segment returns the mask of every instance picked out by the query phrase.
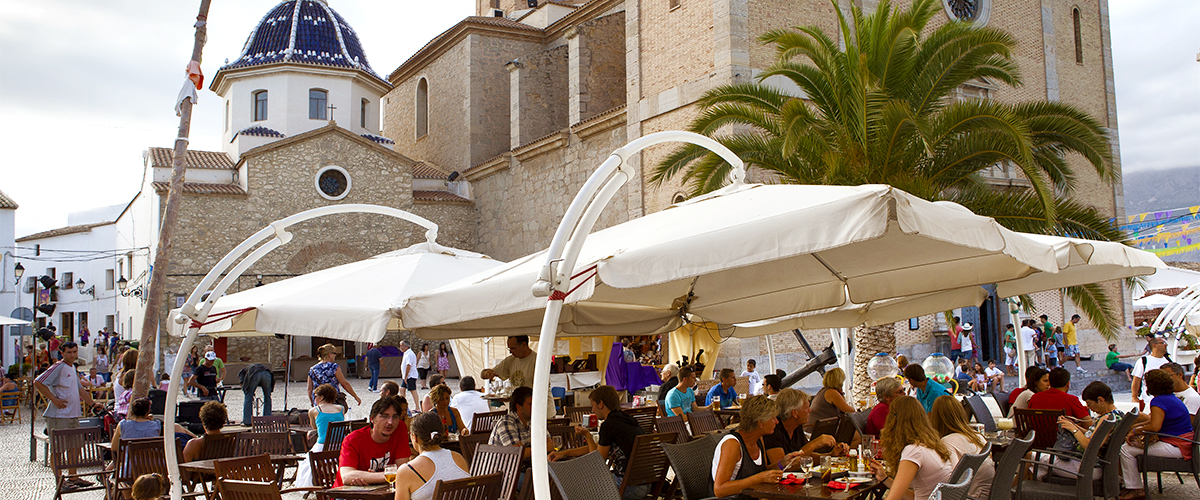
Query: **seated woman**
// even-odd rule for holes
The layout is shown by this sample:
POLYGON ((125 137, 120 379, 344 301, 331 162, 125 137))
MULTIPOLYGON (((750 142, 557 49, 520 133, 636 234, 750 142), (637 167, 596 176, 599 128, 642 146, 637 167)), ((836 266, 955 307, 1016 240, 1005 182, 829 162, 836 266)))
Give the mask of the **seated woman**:
MULTIPOLYGON (((953 460, 956 464, 965 454, 981 454, 987 443, 982 435, 974 431, 968 424, 966 412, 959 401, 951 396, 942 396, 936 399, 929 415, 931 424, 943 442, 952 452, 953 460)), ((973 498, 980 498, 990 490, 995 471, 993 460, 987 459, 975 474, 968 495, 973 498)))
POLYGON ((183 450, 183 462, 195 461, 203 453, 205 436, 222 434, 222 429, 228 419, 227 409, 224 404, 217 401, 208 401, 200 408, 199 417, 205 432, 204 435, 188 441, 183 450))
MULTIPOLYGON (((345 408, 334 403, 337 399, 337 391, 330 384, 322 384, 316 388, 316 405, 308 411, 309 419, 315 430, 309 431, 310 441, 315 438, 315 442, 311 447, 310 452, 320 452, 324 450, 327 431, 330 423, 344 420, 345 408)), ((313 486, 311 464, 306 457, 298 466, 295 484, 298 487, 306 487, 313 486)))
MULTIPOLYGON (((429 376, 428 380, 430 388, 435 388, 439 385, 444 385, 445 381, 445 377, 441 373, 436 373, 429 376)), ((434 403, 431 399, 431 392, 425 395, 421 402, 421 411, 423 412, 432 411, 434 407, 434 403)))
POLYGON ((1007 417, 1012 419, 1015 414, 1015 409, 1027 409, 1029 406, 1029 401, 1034 394, 1050 389, 1049 376, 1049 372, 1042 368, 1032 366, 1027 368, 1026 373, 1026 387, 1020 391, 1013 401, 1007 417))
MULTIPOLYGON (((149 398, 140 398, 130 403, 128 416, 117 424, 113 430, 111 444, 114 454, 120 449, 119 444, 122 439, 131 439, 155 437, 162 437, 163 422, 150 417, 151 402, 149 398)), ((186 443, 196 436, 179 424, 175 424, 174 432, 178 441, 186 443)), ((109 464, 110 469, 116 467, 116 460, 109 464)))
POLYGON ((397 472, 395 486, 395 500, 431 500, 438 480, 447 481, 469 477, 467 462, 459 453, 441 448, 440 444, 447 438, 447 430, 443 427, 441 418, 435 412, 425 412, 414 417, 410 432, 411 441, 420 455, 401 466, 397 472))
MULTIPOLYGON (((840 368, 833 368, 825 373, 822 379, 822 387, 812 399, 811 408, 811 414, 807 426, 811 428, 817 421, 833 417, 839 417, 848 413, 853 413, 857 410, 846 401, 842 388, 846 378, 845 372, 840 368)), ((861 441, 861 434, 856 431, 854 437, 848 445, 852 448, 856 448, 861 441)))
POLYGON ((1128 491, 1120 496, 1121 500, 1128 500, 1145 498, 1144 485, 1138 469, 1137 457, 1145 452, 1153 456, 1179 458, 1183 456, 1181 447, 1192 445, 1190 442, 1162 437, 1144 449, 1143 442, 1146 431, 1189 439, 1193 439, 1193 432, 1190 415, 1185 405, 1173 392, 1174 383, 1170 375, 1164 370, 1156 369, 1146 373, 1143 382, 1149 395, 1153 396, 1149 406, 1149 421, 1141 425, 1135 425, 1121 451, 1121 471, 1125 487, 1128 491))
POLYGON ((779 409, 778 421, 773 433, 763 437, 767 452, 768 463, 780 465, 792 470, 797 464, 788 467, 794 457, 809 456, 816 457, 823 454, 816 451, 832 448, 834 455, 843 455, 849 449, 846 443, 836 443, 833 436, 826 434, 809 441, 802 428, 809 421, 810 401, 808 394, 795 389, 787 388, 780 391, 775 399, 779 409))
POLYGON ((443 384, 434 385, 428 396, 431 400, 433 404, 433 408, 432 412, 436 413, 442 420, 443 425, 449 433, 457 433, 463 435, 469 435, 469 428, 465 425, 458 409, 449 406, 451 398, 449 387, 443 384))
POLYGON ((972 391, 979 392, 986 392, 988 385, 988 378, 982 363, 977 361, 973 365, 970 375, 971 375, 970 388, 972 391))
MULTIPOLYGON (((1099 381, 1094 381, 1082 391, 1082 398, 1090 411, 1101 417, 1094 419, 1094 425, 1089 428, 1080 426, 1072 420, 1065 417, 1059 417, 1058 422, 1061 430, 1070 434, 1070 439, 1064 440, 1060 432, 1059 442, 1055 443, 1055 448, 1062 449, 1064 445, 1069 447, 1065 451, 1071 451, 1081 454, 1090 443, 1090 436, 1101 423, 1110 418, 1118 420, 1124 416, 1114 405, 1111 388, 1099 381)), ((1056 456, 1053 463, 1056 468, 1044 468, 1040 471, 1039 478, 1044 480, 1048 473, 1072 479, 1076 478, 1066 472, 1079 473, 1080 461, 1056 456)), ((1096 468, 1093 472, 1093 479, 1102 479, 1102 468, 1096 468)), ((1039 460, 1050 463, 1051 457, 1047 455, 1040 455, 1039 460)))
POLYGON ((765 449, 764 436, 773 434, 777 424, 778 404, 765 396, 752 396, 743 403, 739 412, 740 422, 736 430, 723 437, 718 444, 713 460, 712 471, 714 494, 719 497, 733 496, 740 500, 748 500, 750 497, 741 493, 744 489, 763 483, 779 483, 783 472, 779 465, 770 463, 765 449))
POLYGON ((882 432, 883 456, 887 464, 886 468, 877 461, 871 460, 871 467, 876 479, 889 488, 885 500, 908 500, 928 498, 938 484, 948 481, 954 467, 950 450, 943 442, 929 422, 922 404, 912 396, 902 396, 893 400, 889 407, 889 414, 882 432))

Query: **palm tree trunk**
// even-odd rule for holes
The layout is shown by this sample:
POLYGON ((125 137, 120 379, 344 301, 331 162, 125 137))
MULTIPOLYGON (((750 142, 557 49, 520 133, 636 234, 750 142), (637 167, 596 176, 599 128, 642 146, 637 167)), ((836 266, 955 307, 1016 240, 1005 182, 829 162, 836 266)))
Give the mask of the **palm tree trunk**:
MULTIPOLYGON (((138 359, 133 390, 134 398, 146 397, 153 384, 154 372, 154 361, 157 354, 156 333, 159 329, 159 315, 163 300, 166 272, 169 266, 173 232, 178 216, 178 202, 182 194, 192 107, 194 103, 192 98, 185 98, 180 105, 180 121, 177 138, 174 145, 172 171, 166 205, 160 227, 159 240, 148 288, 146 305, 138 352, 138 359)), ((194 47, 190 61, 200 62, 202 50, 206 40, 206 22, 211 0, 201 0, 195 31, 194 47)))
POLYGON ((868 374, 867 367, 872 357, 879 352, 893 353, 895 349, 895 325, 890 323, 885 325, 870 327, 859 326, 855 328, 855 352, 853 398, 852 405, 858 407, 858 401, 867 401, 873 381, 868 374))

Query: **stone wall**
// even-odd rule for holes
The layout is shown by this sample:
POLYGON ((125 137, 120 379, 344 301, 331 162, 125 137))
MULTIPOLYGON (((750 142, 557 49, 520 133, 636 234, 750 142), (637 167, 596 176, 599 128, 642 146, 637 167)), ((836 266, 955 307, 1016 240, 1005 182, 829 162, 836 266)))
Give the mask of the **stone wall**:
MULTIPOLYGON (((470 73, 469 93, 465 96, 469 103, 469 133, 467 145, 470 152, 469 163, 457 169, 462 170, 510 150, 510 76, 505 64, 515 59, 547 49, 539 44, 518 40, 472 34, 468 38, 470 44, 469 67, 465 68, 470 73)), ((562 79, 559 87, 565 92, 566 84, 565 75, 566 63, 564 51, 561 63, 562 79)), ((562 122, 565 126, 566 100, 564 96, 560 97, 563 117, 562 122)))
POLYGON ((439 233, 438 242, 444 246, 474 251, 477 245, 477 213, 473 204, 468 203, 436 202, 416 201, 410 211, 433 222, 439 226, 439 233))
POLYGON ((523 56, 505 65, 510 73, 510 147, 515 148, 551 133, 564 129, 568 126, 568 45, 561 45, 551 49, 523 56))
POLYGON ((570 123, 574 124, 594 117, 599 114, 625 104, 626 55, 625 50, 625 12, 619 12, 584 23, 577 27, 574 34, 568 34, 570 46, 570 73, 568 95, 570 99, 570 123))
POLYGON ((463 146, 470 128, 469 71, 469 42, 463 41, 449 49, 411 78, 396 85, 383 99, 385 109, 381 134, 395 141, 395 150, 416 159, 432 163, 451 170, 462 170, 470 165, 469 149, 463 146), (416 136, 416 108, 418 84, 423 78, 428 84, 428 133, 420 138, 416 136))

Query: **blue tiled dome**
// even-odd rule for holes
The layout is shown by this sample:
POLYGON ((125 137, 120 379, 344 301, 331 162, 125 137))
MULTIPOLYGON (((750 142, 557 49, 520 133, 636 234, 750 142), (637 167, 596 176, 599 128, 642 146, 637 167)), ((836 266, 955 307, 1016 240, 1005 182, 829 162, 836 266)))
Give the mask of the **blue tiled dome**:
POLYGON ((364 71, 382 80, 369 65, 355 32, 342 17, 322 0, 285 0, 270 10, 248 37, 239 59, 222 67, 222 70, 286 62, 356 69, 364 71))

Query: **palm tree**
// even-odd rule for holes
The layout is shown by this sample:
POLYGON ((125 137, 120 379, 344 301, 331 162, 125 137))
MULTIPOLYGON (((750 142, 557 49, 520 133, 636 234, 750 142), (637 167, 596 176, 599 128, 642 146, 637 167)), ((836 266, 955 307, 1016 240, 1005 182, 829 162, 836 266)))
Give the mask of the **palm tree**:
MULTIPOLYGON (((688 129, 715 138, 773 182, 804 184, 888 184, 928 200, 949 200, 1017 231, 1121 241, 1124 235, 1095 209, 1070 198, 1076 177, 1065 156, 1079 154, 1104 181, 1115 181, 1120 173, 1112 168, 1108 135, 1097 120, 1075 107, 1059 102, 1004 103, 990 100, 960 100, 955 92, 964 84, 984 79, 1014 87, 1021 85, 1021 75, 1012 55, 1017 39, 1003 30, 953 20, 930 30, 926 27, 941 7, 937 0, 915 0, 907 9, 895 9, 885 0, 868 16, 853 6, 849 22, 837 8, 843 49, 836 40, 813 26, 769 31, 759 41, 776 46, 778 59, 755 82, 722 86, 707 92, 699 102, 701 112, 688 129), (981 172, 1002 163, 1017 168, 1029 182, 1029 187, 998 189, 988 185, 981 172), (788 79, 804 93, 800 97, 760 82, 776 76, 788 79)), ((719 156, 693 144, 676 149, 651 172, 652 186, 679 176, 694 196, 721 187, 730 167, 719 156)), ((1110 339, 1121 325, 1102 287, 1090 285, 1067 290, 1069 296, 1110 339)), ((894 335, 888 327, 857 331, 859 356, 894 349, 894 335)), ((865 367, 866 357, 855 364, 865 367)))

